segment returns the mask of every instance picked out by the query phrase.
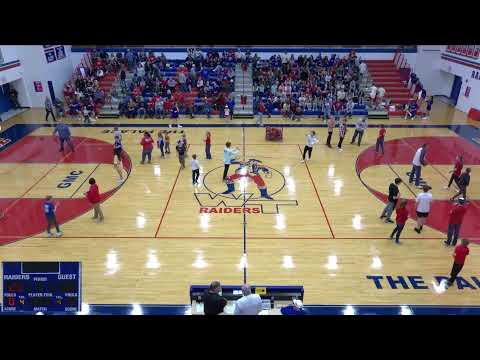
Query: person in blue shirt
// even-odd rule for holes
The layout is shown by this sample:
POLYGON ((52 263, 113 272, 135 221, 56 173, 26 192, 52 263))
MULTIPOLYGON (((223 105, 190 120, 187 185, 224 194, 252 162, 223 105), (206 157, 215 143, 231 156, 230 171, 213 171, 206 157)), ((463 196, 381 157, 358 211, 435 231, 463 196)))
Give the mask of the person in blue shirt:
POLYGON ((232 121, 233 117, 233 113, 235 105, 235 102, 233 98, 231 98, 228 102, 227 104, 230 111, 230 118, 232 121))
POLYGON ((52 236, 51 229, 51 225, 55 226, 56 230, 56 236, 58 237, 62 236, 62 233, 59 228, 56 218, 55 214, 56 208, 52 200, 52 196, 48 194, 48 197, 47 195, 43 204, 44 213, 46 217, 47 223, 47 236, 50 237, 52 236))
POLYGON ((64 152, 64 143, 66 142, 69 146, 72 152, 75 152, 73 144, 71 140, 71 134, 68 125, 64 123, 60 120, 55 129, 53 133, 54 136, 57 132, 58 134, 60 142, 60 152, 64 152))
POLYGON ((289 305, 281 308, 281 311, 280 309, 282 315, 309 315, 308 311, 304 309, 303 304, 301 300, 294 299, 292 303, 292 304, 289 305))

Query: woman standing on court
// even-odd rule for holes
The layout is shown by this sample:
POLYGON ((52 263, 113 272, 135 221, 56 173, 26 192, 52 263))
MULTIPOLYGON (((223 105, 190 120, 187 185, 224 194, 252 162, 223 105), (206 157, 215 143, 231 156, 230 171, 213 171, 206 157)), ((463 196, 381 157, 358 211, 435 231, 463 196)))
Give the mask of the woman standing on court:
POLYGON ((205 144, 205 149, 206 159, 212 159, 210 149, 211 151, 211 134, 208 130, 206 133, 206 136, 204 140, 205 144))
POLYGON ((339 126, 339 141, 337 147, 338 147, 338 151, 343 151, 342 146, 343 141, 346 135, 347 129, 347 120, 345 117, 341 122, 339 126))
POLYGON ((185 167, 185 163, 186 147, 185 142, 180 139, 177 141, 176 148, 176 149, 178 156, 179 161, 181 165, 181 169, 184 169, 185 167))
POLYGON ((416 199, 417 226, 413 229, 419 234, 420 234, 423 228, 423 226, 426 222, 431 208, 431 203, 433 199, 432 194, 428 191, 432 188, 427 185, 423 185, 423 192, 418 195, 416 199))
POLYGON ((87 198, 93 206, 94 211, 94 215, 92 219, 94 220, 98 219, 98 222, 102 222, 104 220, 104 216, 100 206, 100 200, 101 200, 98 186, 94 178, 90 178, 89 181, 90 186, 89 191, 85 193, 85 194, 87 198))
POLYGON ((145 158, 148 158, 148 163, 151 163, 151 155, 153 148, 153 142, 154 142, 149 132, 145 132, 143 137, 140 143, 141 144, 143 148, 142 153, 142 159, 141 164, 144 164, 145 160, 145 158))

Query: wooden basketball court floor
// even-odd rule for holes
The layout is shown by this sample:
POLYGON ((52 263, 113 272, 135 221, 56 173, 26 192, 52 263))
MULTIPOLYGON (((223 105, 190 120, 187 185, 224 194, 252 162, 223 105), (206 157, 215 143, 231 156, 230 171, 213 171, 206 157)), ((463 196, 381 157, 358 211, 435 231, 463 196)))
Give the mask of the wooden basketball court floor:
MULTIPOLYGON (((374 192, 386 193, 389 184, 398 174, 406 181, 410 161, 371 162, 358 175, 358 160, 362 152, 370 162, 369 148, 374 145, 380 121, 371 121, 361 146, 349 145, 354 128, 349 128, 342 152, 325 147, 326 127, 316 118, 304 119, 300 125, 279 118, 265 119, 267 123, 289 123, 295 127, 285 127, 283 142, 266 142, 264 128, 242 127, 242 120, 233 120, 236 127, 226 126, 224 120, 199 118, 181 121, 184 127, 171 134, 173 153, 160 160, 158 149, 154 149, 152 163, 140 165, 142 131, 168 130, 165 120, 137 119, 103 120, 90 127, 76 126, 71 128, 77 147, 75 154, 60 155, 50 127, 41 126, 0 153, 0 198, 8 199, 2 209, 6 214, 0 221, 1 261, 81 261, 83 270, 83 301, 92 304, 185 304, 189 302, 188 289, 191 284, 208 284, 214 279, 232 285, 246 282, 258 285, 303 285, 305 289, 305 304, 338 304, 385 305, 408 304, 441 305, 480 305, 479 245, 473 243, 459 283, 445 291, 438 286, 439 276, 448 276, 452 264, 451 249, 442 245, 446 237, 442 230, 447 218, 425 229, 421 235, 413 231, 415 221, 409 218, 399 246, 387 239, 394 226, 378 220, 384 204, 374 192), (271 177, 262 177, 273 200, 259 199, 257 186, 251 181, 239 181, 233 197, 217 195, 227 189, 221 179, 223 168, 223 150, 226 140, 238 147, 245 159, 258 159, 271 170, 271 177), (35 206, 47 194, 53 195, 60 205, 58 211, 68 211, 68 221, 62 224, 63 238, 46 238, 41 210, 27 210, 28 204, 35 206), (111 156, 112 130, 115 123, 121 124, 124 148, 131 160, 131 173, 123 184, 118 183, 111 156), (109 193, 102 206, 105 217, 104 224, 91 221, 92 211, 81 206, 89 177, 95 177, 102 193, 109 193), (181 171, 173 146, 180 130, 186 132, 189 144, 187 168, 181 171), (305 164, 300 162, 307 130, 315 130, 321 142, 313 150, 312 159, 305 164), (192 154, 198 154, 201 166, 200 186, 192 186, 189 164, 192 154), (205 160, 203 140, 206 129, 212 132, 212 160, 205 160), (241 197, 243 188, 250 198, 245 205, 241 197), (70 186, 61 185, 73 173, 70 186)), ((452 124, 471 124, 458 112, 439 103, 430 121, 407 121, 397 118, 387 120, 387 141, 417 139, 408 147, 398 148, 386 142, 386 154, 414 153, 416 141, 433 139, 438 148, 430 147, 427 159, 443 152, 453 158, 462 146, 466 141, 446 126, 452 124), (437 127, 417 127, 425 124, 437 127)), ((445 200, 454 193, 444 189, 452 164, 441 162, 424 168, 422 176, 433 187, 434 200, 445 200)), ((478 214, 480 155, 472 157, 472 182, 469 193, 473 217, 478 214)), ((44 123, 42 109, 33 109, 3 124, 3 130, 17 124, 44 123)), ((470 217, 465 228, 472 241, 480 240, 479 226, 470 217)), ((410 186, 400 185, 401 196, 412 200, 419 190, 410 186)), ((335 145, 338 140, 337 128, 332 139, 335 145)), ((480 149, 470 142, 476 152, 480 149)), ((236 168, 232 164, 229 174, 236 168)))

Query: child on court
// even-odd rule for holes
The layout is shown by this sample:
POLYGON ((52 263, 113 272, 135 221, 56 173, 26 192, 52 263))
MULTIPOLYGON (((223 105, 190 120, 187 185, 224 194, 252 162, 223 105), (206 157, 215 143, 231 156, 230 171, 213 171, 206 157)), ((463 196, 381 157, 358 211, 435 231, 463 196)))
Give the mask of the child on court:
POLYGON ((192 181, 193 185, 194 185, 198 184, 198 180, 200 172, 200 165, 197 159, 197 155, 193 153, 191 162, 192 174, 192 181))
POLYGON ((448 185, 443 188, 446 189, 450 189, 450 187, 453 181, 454 181, 458 188, 458 180, 462 172, 463 166, 463 156, 459 154, 456 158, 454 168, 454 169, 448 172, 452 174, 450 179, 448 185))
POLYGON ((211 152, 211 134, 208 130, 206 133, 206 136, 204 140, 205 144, 205 149, 206 159, 212 159, 211 152))
POLYGON ((59 228, 56 218, 55 214, 56 208, 52 200, 52 195, 46 196, 43 206, 47 222, 47 236, 50 237, 52 236, 51 229, 51 225, 55 226, 56 230, 56 236, 58 237, 62 236, 62 233, 59 228))
POLYGON ((89 124, 91 123, 90 118, 90 111, 86 108, 88 107, 84 106, 82 111, 84 118, 84 122, 85 124, 89 124))
POLYGON ((159 133, 158 131, 157 147, 160 149, 161 153, 161 157, 164 158, 164 149, 165 143, 163 135, 161 131, 159 133))
POLYGON ((170 136, 168 132, 169 131, 165 131, 165 152, 166 154, 170 154, 170 136))
POLYGON ((407 220, 408 220, 408 215, 409 215, 408 211, 406 207, 407 203, 407 199, 402 199, 400 202, 399 206, 396 210, 396 226, 392 232, 389 238, 392 240, 395 235, 395 240, 396 244, 400 244, 399 238, 407 220))
POLYGON ((379 135, 377 139, 376 143, 375 154, 376 152, 377 154, 380 147, 382 151, 382 155, 384 155, 384 139, 386 131, 386 130, 383 124, 380 125, 379 135))
POLYGON ((447 282, 447 286, 451 286, 464 266, 465 260, 467 255, 469 255, 469 251, 468 244, 469 246, 469 241, 465 239, 462 239, 461 244, 455 247, 454 253, 452 255, 454 259, 454 262, 452 267, 450 279, 447 282))

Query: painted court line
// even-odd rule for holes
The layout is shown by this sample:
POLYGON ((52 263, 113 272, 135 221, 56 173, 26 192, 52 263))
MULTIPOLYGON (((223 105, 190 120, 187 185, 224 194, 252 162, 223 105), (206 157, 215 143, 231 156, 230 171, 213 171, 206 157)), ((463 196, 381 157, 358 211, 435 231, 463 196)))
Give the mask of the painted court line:
MULTIPOLYGON (((163 221, 165 215, 167 210, 177 182, 182 169, 180 165, 178 172, 171 190, 169 194, 169 196, 163 212, 158 226, 155 235, 156 238, 157 236, 163 221)), ((189 144, 187 147, 187 153, 190 146, 189 144)))
MULTIPOLYGON (((335 238, 332 228, 325 210, 322 202, 320 198, 316 187, 313 179, 310 172, 307 162, 305 160, 305 165, 311 181, 313 186, 318 200, 320 204, 324 215, 328 225, 330 231, 333 238, 335 238)), ((301 149, 300 145, 296 144, 298 145, 299 152, 303 155, 301 149)))

